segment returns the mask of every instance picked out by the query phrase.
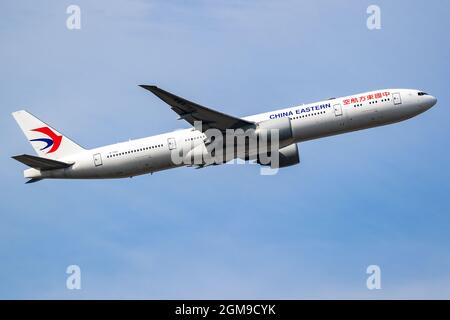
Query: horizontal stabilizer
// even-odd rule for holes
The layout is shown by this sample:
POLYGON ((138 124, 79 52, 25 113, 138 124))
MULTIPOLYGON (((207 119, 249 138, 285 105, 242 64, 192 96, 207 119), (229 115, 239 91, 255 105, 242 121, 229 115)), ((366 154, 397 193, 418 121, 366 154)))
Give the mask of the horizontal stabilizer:
POLYGON ((13 156, 12 158, 30 167, 40 170, 49 170, 67 168, 73 165, 73 163, 68 163, 55 160, 29 155, 23 154, 24 155, 13 156))

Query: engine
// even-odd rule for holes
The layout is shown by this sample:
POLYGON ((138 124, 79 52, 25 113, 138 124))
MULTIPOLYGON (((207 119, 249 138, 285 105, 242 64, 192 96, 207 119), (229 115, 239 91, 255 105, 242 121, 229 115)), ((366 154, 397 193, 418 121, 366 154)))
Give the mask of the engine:
POLYGON ((298 148, 297 144, 294 143, 279 150, 279 168, 295 165, 299 163, 300 163, 299 151, 298 148))
POLYGON ((257 128, 255 132, 259 140, 261 140, 261 138, 270 144, 274 141, 271 141, 273 137, 274 131, 278 131, 278 144, 280 148, 284 147, 293 143, 294 140, 292 127, 291 123, 291 119, 288 117, 283 117, 285 118, 274 119, 261 122, 257 124, 257 128))
POLYGON ((293 143, 294 144, 289 145, 278 150, 277 155, 271 154, 266 155, 268 156, 259 155, 257 162, 262 165, 267 165, 274 169, 277 168, 281 168, 291 166, 300 163, 299 153, 297 144, 293 143), (273 162, 273 156, 278 156, 273 162))

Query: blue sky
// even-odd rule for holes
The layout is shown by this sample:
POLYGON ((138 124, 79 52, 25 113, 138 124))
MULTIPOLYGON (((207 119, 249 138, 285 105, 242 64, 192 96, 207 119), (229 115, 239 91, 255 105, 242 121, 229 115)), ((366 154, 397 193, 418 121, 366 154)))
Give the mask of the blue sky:
POLYGON ((0 66, 1 146, 0 298, 76 299, 81 298, 255 298, 291 299, 310 298, 450 298, 450 174, 448 80, 450 70, 448 37, 450 5, 444 1, 194 1, 1 1, 0 6, 0 66), (422 89, 438 97, 438 105, 425 113, 402 123, 299 144, 302 164, 281 170, 276 176, 260 176, 258 166, 227 165, 199 170, 184 168, 129 179, 102 181, 45 181, 26 186, 22 177, 23 166, 9 156, 34 152, 9 113, 24 107, 87 148, 188 127, 164 103, 136 85, 151 83, 200 103, 239 117, 331 97, 390 87, 422 89), (373 263, 382 267, 382 290, 366 289, 366 268, 373 263), (82 290, 66 290, 66 269, 72 263, 81 266, 82 290), (66 29, 66 7, 73 3, 81 6, 81 30, 66 29), (368 31, 366 8, 371 4, 380 5, 382 30, 368 31))

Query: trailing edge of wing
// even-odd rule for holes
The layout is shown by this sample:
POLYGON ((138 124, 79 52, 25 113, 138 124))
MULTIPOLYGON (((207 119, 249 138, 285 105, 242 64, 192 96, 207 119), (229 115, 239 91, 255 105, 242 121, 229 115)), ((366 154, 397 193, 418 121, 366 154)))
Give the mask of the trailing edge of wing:
POLYGON ((144 89, 148 90, 165 102, 180 116, 179 119, 183 119, 194 126, 194 122, 198 121, 202 121, 202 133, 208 129, 213 128, 223 131, 227 129, 233 129, 253 127, 256 125, 252 122, 228 115, 197 104, 175 95, 152 85, 139 85, 144 89))
POLYGON ((23 154, 24 155, 13 156, 12 158, 30 167, 40 170, 47 170, 60 169, 69 167, 73 165, 73 163, 68 163, 35 156, 23 154))

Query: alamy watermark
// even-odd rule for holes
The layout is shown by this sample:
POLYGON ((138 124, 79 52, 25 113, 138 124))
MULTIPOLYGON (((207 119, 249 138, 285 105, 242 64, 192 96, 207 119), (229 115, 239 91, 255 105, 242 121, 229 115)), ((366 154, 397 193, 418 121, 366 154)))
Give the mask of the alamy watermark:
POLYGON ((80 30, 81 28, 81 8, 77 5, 72 5, 74 4, 67 6, 66 13, 70 15, 66 18, 66 25, 67 29, 72 30, 80 30))
POLYGON ((371 30, 377 30, 381 29, 381 10, 379 6, 377 5, 370 5, 369 7, 368 5, 366 12, 369 16, 367 19, 366 24, 368 29, 371 30))
MULTIPOLYGON (((173 147, 171 154, 171 161, 176 165, 182 165, 202 167, 227 163, 242 164, 248 162, 261 165, 261 175, 273 175, 277 173, 280 166, 284 165, 280 160, 288 157, 283 152, 283 148, 293 143, 292 131, 290 127, 290 123, 286 125, 287 130, 282 130, 269 126, 277 122, 273 120, 269 125, 261 125, 249 128, 227 129, 224 132, 215 128, 211 128, 203 130, 201 121, 194 122, 194 137, 186 140, 180 148, 173 147), (285 132, 291 132, 287 135, 285 132)), ((293 157, 298 158, 298 152, 295 146, 296 154, 291 151, 293 157)))
POLYGON ((81 268, 77 265, 69 265, 66 270, 66 273, 69 275, 66 280, 66 288, 69 290, 80 290, 81 288, 81 268))
POLYGON ((377 265, 369 265, 366 270, 366 273, 370 275, 369 276, 366 281, 366 285, 369 290, 380 289, 381 289, 381 268, 377 265))

